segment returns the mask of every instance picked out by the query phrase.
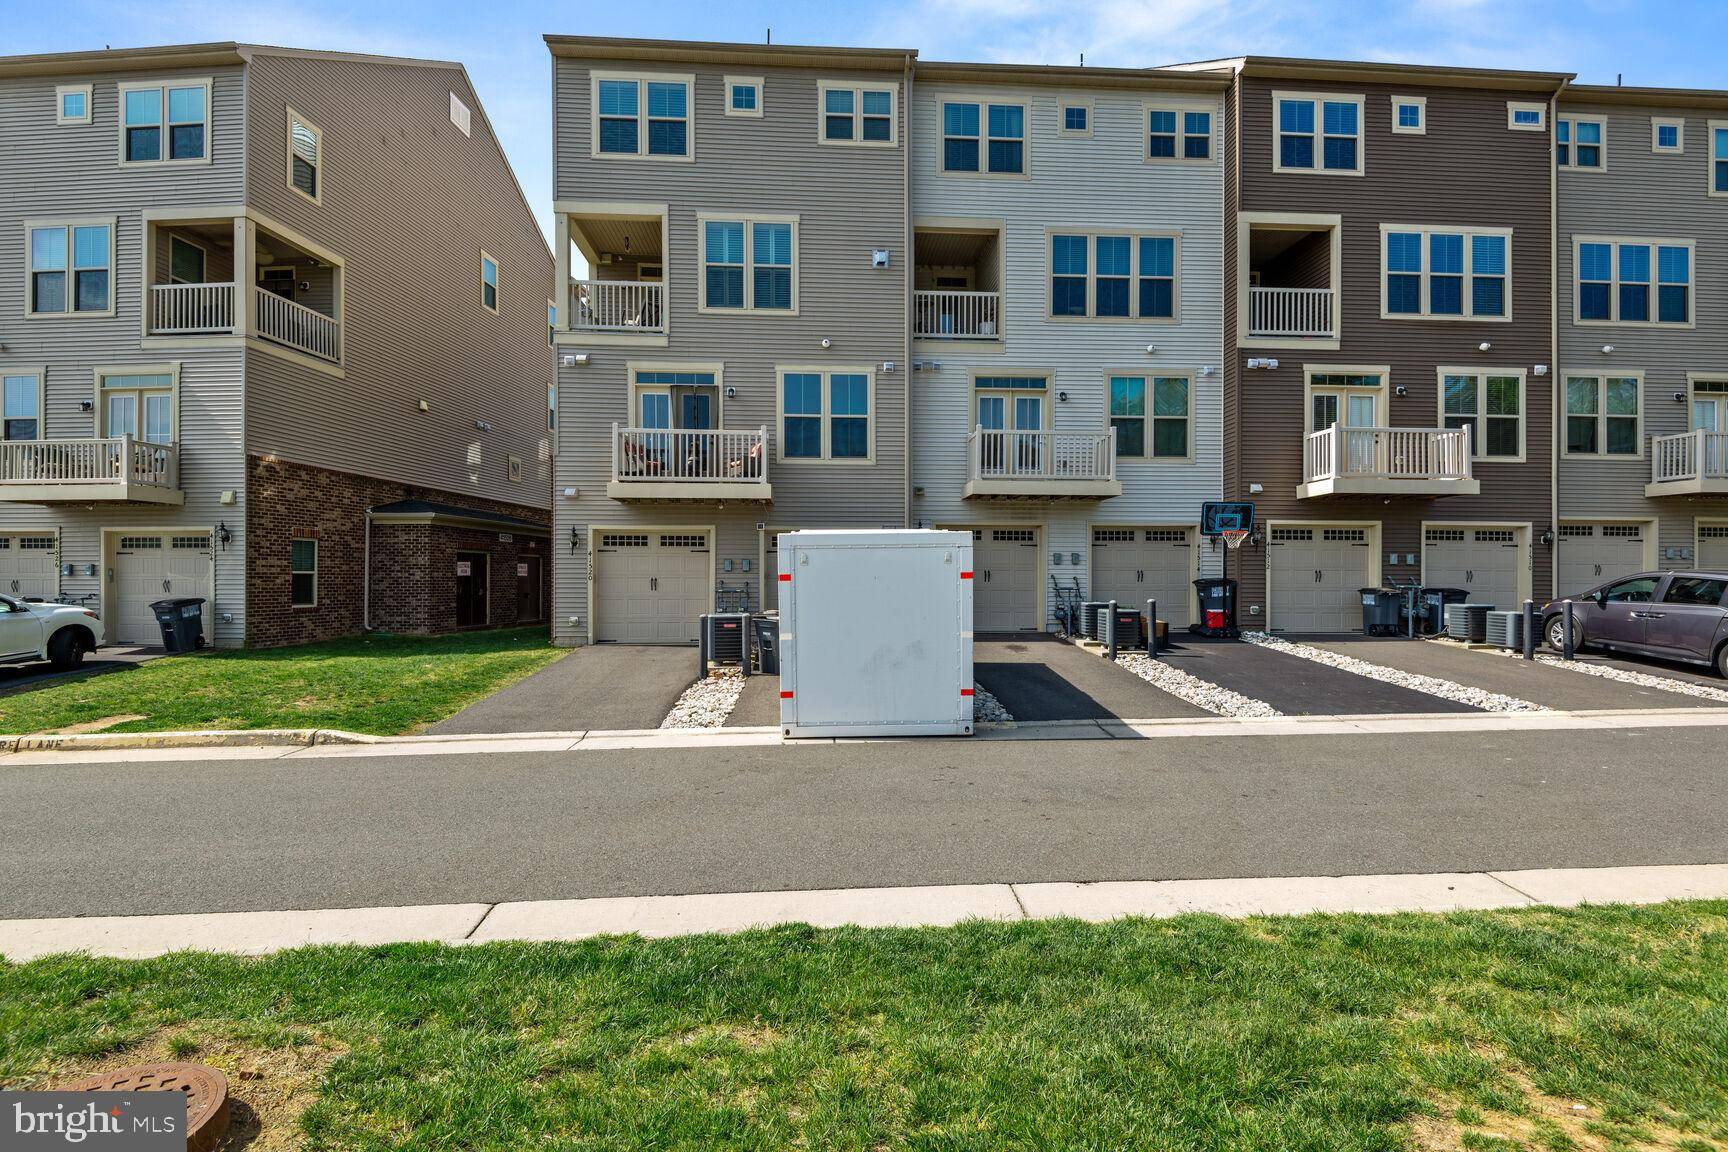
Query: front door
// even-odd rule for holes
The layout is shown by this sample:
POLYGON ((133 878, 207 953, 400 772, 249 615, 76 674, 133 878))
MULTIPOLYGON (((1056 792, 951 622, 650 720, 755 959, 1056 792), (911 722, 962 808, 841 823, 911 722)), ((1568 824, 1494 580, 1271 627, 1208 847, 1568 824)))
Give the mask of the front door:
POLYGON ((537 623, 544 620, 541 559, 537 556, 519 558, 517 565, 517 623, 537 623))
POLYGON ((1041 443, 1038 434, 1043 428, 1043 397, 1039 395, 1023 395, 1004 393, 980 393, 977 397, 977 425, 988 434, 980 447, 982 469, 986 475, 1038 473, 1041 460, 1041 443))
MULTIPOLYGON (((1323 431, 1335 424, 1342 424, 1345 429, 1370 429, 1377 426, 1378 396, 1373 393, 1354 391, 1320 391, 1313 392, 1311 406, 1311 432, 1323 431)), ((1376 448, 1373 438, 1365 436, 1346 437, 1346 471, 1353 473, 1378 471, 1375 458, 1376 448)))
POLYGON ((489 622, 488 598, 489 586, 489 554, 481 552, 457 552, 456 557, 456 624, 458 628, 483 627, 489 622))
MULTIPOLYGON (((1728 433, 1728 382, 1700 382, 1693 383, 1691 423, 1693 430, 1711 433, 1728 433)), ((1728 445, 1721 436, 1705 437, 1704 458, 1700 463, 1705 475, 1720 475, 1728 470, 1728 445)))

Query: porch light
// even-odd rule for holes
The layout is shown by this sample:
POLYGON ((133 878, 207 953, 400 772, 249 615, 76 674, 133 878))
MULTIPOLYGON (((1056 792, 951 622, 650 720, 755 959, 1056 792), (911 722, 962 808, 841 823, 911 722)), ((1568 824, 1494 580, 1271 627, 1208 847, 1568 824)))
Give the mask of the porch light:
POLYGON ((1482 341, 1478 346, 1478 350, 1482 352, 1489 352, 1492 348, 1492 344, 1487 341, 1482 341))
POLYGON ((232 538, 232 534, 224 522, 219 522, 216 531, 217 538, 225 551, 232 538))

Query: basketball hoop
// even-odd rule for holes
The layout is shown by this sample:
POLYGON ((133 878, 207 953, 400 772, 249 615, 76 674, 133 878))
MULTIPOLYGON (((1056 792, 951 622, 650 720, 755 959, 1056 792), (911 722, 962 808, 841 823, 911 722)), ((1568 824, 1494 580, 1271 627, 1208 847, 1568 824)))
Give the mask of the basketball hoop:
POLYGON ((1232 529, 1222 529, 1219 533, 1228 549, 1237 551, 1250 534, 1250 529, 1234 528, 1232 529))

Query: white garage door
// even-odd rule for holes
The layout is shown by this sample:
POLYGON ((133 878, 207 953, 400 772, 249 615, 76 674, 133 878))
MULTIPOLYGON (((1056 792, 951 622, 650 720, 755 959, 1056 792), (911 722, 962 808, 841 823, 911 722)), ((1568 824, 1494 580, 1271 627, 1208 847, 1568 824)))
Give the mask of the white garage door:
POLYGON ((151 533, 120 536, 115 550, 113 619, 110 641, 122 644, 161 645, 162 635, 149 604, 165 598, 193 597, 204 598, 204 632, 208 638, 215 608, 211 600, 211 538, 206 532, 180 534, 151 533))
POLYGON ((1290 633, 1360 631, 1362 624, 1360 590, 1368 580, 1370 536, 1366 528, 1339 527, 1271 527, 1268 541, 1270 629, 1290 633))
POLYGON ((56 541, 54 535, 0 536, 0 593, 18 597, 52 598, 57 592, 57 556, 56 541))
POLYGON ((974 530, 974 630, 980 633, 1038 630, 1039 531, 1035 528, 988 528, 974 530))
POLYGON ((1644 526, 1637 524, 1592 523, 1560 525, 1557 535, 1559 544, 1557 561, 1560 596, 1567 597, 1583 593, 1620 576, 1636 573, 1644 569, 1644 526))
POLYGON ((1716 572, 1728 571, 1728 524, 1699 524, 1696 557, 1697 567, 1701 570, 1716 572))
POLYGON ((710 610, 710 540, 707 532, 667 532, 654 530, 600 531, 595 552, 595 640, 652 644, 695 644, 698 637, 698 616, 710 610))
POLYGON ((1515 610, 1521 606, 1518 595, 1519 549, 1517 530, 1504 528, 1427 528, 1424 540, 1424 583, 1431 586, 1467 589, 1471 603, 1496 605, 1500 610, 1515 610))
POLYGON ((1092 555, 1091 600, 1114 601, 1143 609, 1147 599, 1157 599, 1159 617, 1168 621, 1172 629, 1185 629, 1190 622, 1189 603, 1192 590, 1194 548, 1191 529, 1184 527, 1159 528, 1093 528, 1092 555))

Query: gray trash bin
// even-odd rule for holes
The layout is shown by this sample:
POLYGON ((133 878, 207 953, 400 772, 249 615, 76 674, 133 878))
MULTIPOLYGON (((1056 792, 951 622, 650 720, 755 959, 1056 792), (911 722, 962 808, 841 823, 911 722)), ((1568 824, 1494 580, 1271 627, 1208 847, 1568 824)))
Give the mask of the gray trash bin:
POLYGON ((174 598, 152 602, 150 606, 161 629, 164 647, 171 653, 181 653, 194 651, 203 646, 202 623, 202 607, 205 602, 202 598, 174 598))
POLYGON ((1385 587, 1368 587, 1359 590, 1362 606, 1364 631, 1369 635, 1398 635, 1402 633, 1400 610, 1406 595, 1398 589, 1385 587))
POLYGON ((757 656, 757 668, 761 673, 769 675, 778 675, 778 617, 757 616, 752 619, 755 649, 757 656))

